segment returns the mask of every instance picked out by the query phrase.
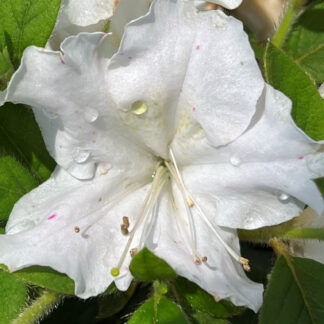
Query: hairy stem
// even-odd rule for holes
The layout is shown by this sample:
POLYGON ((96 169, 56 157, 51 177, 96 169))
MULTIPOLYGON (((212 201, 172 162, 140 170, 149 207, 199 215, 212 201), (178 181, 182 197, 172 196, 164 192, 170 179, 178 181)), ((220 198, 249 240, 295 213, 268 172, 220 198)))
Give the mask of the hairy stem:
POLYGON ((274 44, 278 47, 282 47, 286 38, 295 19, 300 10, 306 1, 307 0, 289 0, 289 4, 281 21, 280 25, 272 39, 273 44, 274 44))
POLYGON ((60 301, 63 295, 53 292, 44 290, 38 299, 37 299, 27 308, 14 320, 13 319, 12 324, 33 324, 48 314, 54 306, 56 306, 60 301))

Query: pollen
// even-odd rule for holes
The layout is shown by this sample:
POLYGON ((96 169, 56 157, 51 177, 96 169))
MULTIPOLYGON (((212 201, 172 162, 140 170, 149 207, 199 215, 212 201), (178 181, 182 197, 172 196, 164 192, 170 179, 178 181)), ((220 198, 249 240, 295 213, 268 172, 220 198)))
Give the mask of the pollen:
POLYGON ((195 204, 193 200, 189 197, 187 197, 186 200, 187 203, 190 208, 194 207, 195 204))
POLYGON ((202 258, 202 262, 206 263, 208 259, 207 256, 205 256, 202 258))
POLYGON ((195 256, 194 259, 194 263, 197 265, 199 265, 201 262, 200 258, 197 256, 195 256))
POLYGON ((239 257, 238 261, 239 261, 240 264, 242 264, 244 270, 248 272, 252 269, 250 268, 249 264, 249 260, 243 257, 239 257))
POLYGON ((120 272, 119 268, 118 268, 115 267, 111 269, 111 274, 114 278, 115 277, 119 276, 120 272))
POLYGON ((129 233, 127 226, 124 224, 122 224, 121 227, 121 231, 123 235, 128 235, 129 233))
POLYGON ((142 115, 146 112, 148 108, 147 104, 143 101, 135 101, 131 106, 131 112, 136 115, 142 115))
POLYGON ((128 229, 129 225, 129 218, 127 216, 123 216, 123 223, 128 229))
POLYGON ((138 249, 136 248, 134 248, 130 250, 130 256, 133 258, 138 251, 138 249))
POLYGON ((75 233, 79 233, 80 232, 80 228, 77 226, 75 226, 74 229, 75 233))

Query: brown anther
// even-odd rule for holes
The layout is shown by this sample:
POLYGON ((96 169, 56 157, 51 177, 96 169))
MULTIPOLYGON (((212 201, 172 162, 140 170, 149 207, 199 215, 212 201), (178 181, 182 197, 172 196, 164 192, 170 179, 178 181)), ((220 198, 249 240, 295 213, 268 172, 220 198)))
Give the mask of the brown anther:
POLYGON ((75 233, 79 233, 80 232, 80 228, 77 226, 75 226, 74 229, 75 233))
POLYGON ((207 256, 204 256, 202 259, 203 262, 207 262, 207 256))
POLYGON ((129 218, 127 216, 123 216, 123 223, 126 227, 127 229, 129 226, 129 218))
POLYGON ((249 260, 243 257, 239 257, 238 261, 243 265, 249 265, 249 260))
POLYGON ((187 197, 186 200, 189 207, 192 208, 195 204, 193 200, 189 197, 187 197))
POLYGON ((124 224, 122 224, 121 227, 121 231, 123 235, 128 235, 129 233, 127 226, 124 224))
POLYGON ((138 249, 136 248, 134 248, 130 250, 130 254, 132 258, 133 258, 138 251, 138 249))
POLYGON ((199 265, 201 262, 200 258, 197 256, 195 256, 194 259, 194 263, 197 265, 199 265))
POLYGON ((251 270, 250 266, 249 265, 245 265, 244 263, 243 268, 244 270, 248 272, 252 271, 251 270))

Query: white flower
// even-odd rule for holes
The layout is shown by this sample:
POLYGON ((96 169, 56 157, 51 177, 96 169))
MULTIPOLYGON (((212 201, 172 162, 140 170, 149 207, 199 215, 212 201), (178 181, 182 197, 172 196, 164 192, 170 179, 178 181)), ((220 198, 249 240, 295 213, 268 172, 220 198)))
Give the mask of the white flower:
POLYGON ((242 2, 242 0, 210 0, 206 1, 202 0, 194 0, 195 3, 198 8, 203 8, 206 4, 206 2, 217 4, 225 8, 230 9, 234 9, 240 6, 242 2))
POLYGON ((241 23, 219 11, 197 13, 192 1, 156 0, 148 15, 129 24, 124 35, 120 49, 112 56, 111 44, 103 33, 83 34, 66 39, 62 46, 62 53, 31 47, 25 51, 21 66, 12 79, 6 92, 0 95, 3 100, 25 103, 32 106, 49 151, 58 163, 58 167, 49 180, 25 196, 15 205, 6 228, 7 234, 0 237, 0 261, 14 270, 35 264, 47 266, 68 274, 76 282, 76 294, 84 298, 102 293, 114 279, 118 289, 126 290, 132 278, 128 268, 133 253, 145 246, 166 261, 181 275, 195 282, 218 298, 228 298, 237 305, 245 305, 257 311, 262 302, 262 285, 253 283, 246 277, 242 268, 248 269, 248 261, 240 256, 236 228, 255 228, 279 223, 297 216, 305 203, 322 213, 323 199, 311 179, 324 175, 321 153, 314 154, 319 146, 298 129, 290 117, 291 103, 284 95, 264 83, 241 23))

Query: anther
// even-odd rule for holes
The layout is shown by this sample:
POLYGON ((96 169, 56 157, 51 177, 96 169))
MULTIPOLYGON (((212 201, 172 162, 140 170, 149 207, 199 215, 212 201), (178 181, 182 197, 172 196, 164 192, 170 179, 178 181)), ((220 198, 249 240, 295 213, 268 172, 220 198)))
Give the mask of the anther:
POLYGON ((195 204, 193 200, 189 197, 187 197, 186 200, 187 203, 190 208, 192 208, 195 204))
POLYGON ((207 256, 205 256, 201 259, 203 260, 201 261, 206 263, 208 259, 207 260, 207 256))
POLYGON ((121 227, 121 231, 123 235, 128 235, 129 233, 128 228, 129 227, 124 224, 122 224, 121 227))
POLYGON ((75 233, 79 233, 80 232, 80 228, 77 226, 75 226, 74 229, 75 233))
POLYGON ((201 262, 200 258, 197 256, 195 256, 194 259, 194 263, 197 265, 199 265, 201 262))
POLYGON ((240 264, 242 264, 244 270, 246 271, 250 271, 251 269, 249 265, 249 260, 243 257, 239 257, 239 259, 238 260, 240 264))
POLYGON ((123 223, 126 227, 127 228, 128 228, 130 224, 129 223, 129 218, 125 216, 123 216, 123 223))
POLYGON ((119 268, 114 267, 114 268, 111 269, 111 275, 115 277, 119 276, 120 272, 119 268))
POLYGON ((130 256, 133 258, 138 251, 138 249, 136 248, 134 248, 130 250, 130 256))

